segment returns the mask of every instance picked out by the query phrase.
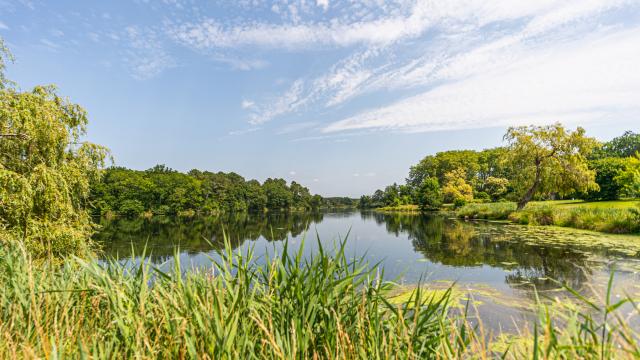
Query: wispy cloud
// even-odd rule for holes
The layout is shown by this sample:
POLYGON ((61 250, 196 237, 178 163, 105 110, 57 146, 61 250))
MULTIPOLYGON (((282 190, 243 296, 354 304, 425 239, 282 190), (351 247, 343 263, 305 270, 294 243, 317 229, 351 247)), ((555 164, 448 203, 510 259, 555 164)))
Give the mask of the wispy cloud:
POLYGON ((285 126, 278 130, 277 133, 279 135, 289 134, 309 129, 316 127, 319 124, 316 122, 297 122, 285 126))
POLYGON ((124 37, 126 41, 126 48, 124 56, 124 60, 128 67, 130 72, 134 78, 141 80, 145 80, 156 76, 166 69, 176 66, 176 63, 172 56, 166 51, 159 36, 157 31, 151 28, 144 28, 137 26, 129 26, 124 31, 124 37))
MULTIPOLYGON (((411 7, 406 15, 400 16, 381 17, 371 20, 317 22, 280 24, 266 23, 253 23, 230 26, 216 19, 208 18, 198 22, 187 22, 174 26, 170 31, 171 36, 179 42, 198 49, 233 48, 253 46, 257 47, 295 50, 302 49, 316 48, 320 46, 337 46, 341 47, 361 44, 372 45, 387 44, 403 38, 418 36, 432 24, 428 6, 420 5, 424 2, 417 2, 415 6, 411 7)), ((325 0, 318 3, 329 5, 325 0)))
MULTIPOLYGON (((526 47, 517 49, 507 48, 491 53, 490 58, 484 58, 482 52, 476 52, 462 60, 473 70, 465 70, 465 76, 422 93, 373 110, 366 111, 330 124, 322 130, 327 133, 350 130, 379 129, 409 131, 425 131, 500 126, 557 121, 584 123, 590 121, 603 121, 640 116, 640 73, 634 69, 640 61, 640 47, 632 46, 640 36, 640 27, 621 31, 614 29, 605 29, 579 40, 572 39, 542 46, 526 47)), ((456 73, 456 64, 452 64, 450 71, 456 73)))
POLYGON ((236 136, 248 134, 259 130, 262 129, 259 127, 251 127, 251 128, 240 130, 229 131, 228 135, 232 136, 236 136))
MULTIPOLYGON (((467 81, 497 69, 512 67, 513 63, 527 56, 547 56, 545 48, 563 49, 594 33, 603 33, 603 28, 613 34, 626 30, 618 24, 609 29, 599 20, 609 12, 638 5, 628 1, 564 1, 514 2, 469 0, 444 2, 415 2, 405 19, 409 25, 397 25, 403 29, 393 41, 377 42, 373 36, 366 42, 367 46, 355 49, 350 55, 338 62, 325 73, 314 78, 301 78, 275 101, 270 97, 253 117, 263 122, 298 111, 302 105, 312 110, 335 107, 355 98, 369 93, 417 88, 428 88, 433 97, 459 81, 467 81), (405 27, 422 30, 409 31, 405 27), (297 96, 291 98, 292 90, 297 96)), ((356 128, 385 128, 389 126, 370 126, 380 115, 379 111, 387 109, 386 118, 396 107, 384 107, 374 111, 367 111, 324 128, 326 132, 336 131, 356 128)), ((397 113, 395 118, 408 117, 396 123, 424 121, 416 118, 433 109, 417 112, 419 96, 398 104, 411 105, 412 113, 397 113)), ((331 30, 325 30, 324 34, 331 40, 331 30)), ((307 38, 310 44, 315 44, 314 38, 307 38)), ((413 126, 405 125, 392 128, 408 128, 413 126)), ((485 80, 492 82, 488 75, 485 80)), ((448 119, 440 117, 443 122, 448 119)))
POLYGON ((5 22, 0 21, 0 30, 9 30, 9 26, 4 23, 5 22))
POLYGON ((255 105, 255 103, 253 101, 244 99, 241 103, 241 107, 244 109, 250 109, 254 107, 255 105))
POLYGON ((235 70, 247 71, 252 70, 262 69, 268 66, 268 62, 262 59, 258 59, 244 58, 230 55, 220 54, 216 54, 211 56, 214 61, 228 65, 235 70))

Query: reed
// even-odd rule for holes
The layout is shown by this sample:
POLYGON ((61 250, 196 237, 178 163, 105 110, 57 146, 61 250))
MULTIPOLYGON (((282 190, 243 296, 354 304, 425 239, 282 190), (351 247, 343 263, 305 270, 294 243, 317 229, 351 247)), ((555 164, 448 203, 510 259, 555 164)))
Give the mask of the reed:
POLYGON ((114 261, 101 264, 72 257, 56 263, 33 261, 21 246, 12 245, 0 248, 0 354, 9 358, 142 358, 277 359, 384 359, 473 358, 631 358, 640 356, 636 334, 618 312, 624 305, 638 315, 638 306, 629 297, 612 303, 610 293, 605 304, 599 306, 575 293, 589 306, 562 307, 540 304, 540 320, 530 328, 524 325, 520 334, 489 334, 478 324, 472 326, 465 313, 452 306, 451 290, 434 292, 421 285, 402 301, 390 301, 394 283, 382 281, 383 269, 345 256, 344 241, 328 252, 318 240, 318 251, 311 257, 303 256, 303 246, 293 253, 285 242, 283 250, 256 261, 252 249, 237 253, 229 246, 211 259, 211 268, 207 270, 185 269, 176 258, 172 271, 162 271, 146 263, 124 264, 114 261))

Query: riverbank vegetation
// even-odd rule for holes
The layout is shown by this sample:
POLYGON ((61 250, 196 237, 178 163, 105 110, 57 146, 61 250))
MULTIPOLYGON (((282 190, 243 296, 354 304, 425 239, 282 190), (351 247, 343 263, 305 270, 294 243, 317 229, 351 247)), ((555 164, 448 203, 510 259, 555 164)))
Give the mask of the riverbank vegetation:
POLYGON ((615 202, 593 203, 585 202, 579 203, 573 202, 568 203, 546 202, 529 203, 522 211, 516 211, 517 205, 513 202, 468 204, 456 210, 456 215, 461 218, 474 219, 508 220, 525 225, 551 225, 611 233, 630 234, 640 233, 640 202, 627 201, 615 202))
POLYGON ((603 303, 578 296, 578 305, 564 302, 540 303, 540 317, 529 324, 520 324, 518 333, 490 333, 475 319, 454 303, 451 290, 430 291, 420 285, 406 295, 398 296, 396 284, 379 280, 382 269, 367 266, 361 259, 347 257, 342 246, 330 251, 321 247, 313 257, 303 260, 302 251, 291 252, 285 248, 258 266, 250 251, 235 253, 228 246, 211 260, 211 268, 206 270, 183 269, 176 255, 173 269, 169 273, 144 264, 98 263, 68 258, 61 264, 34 262, 23 248, 14 245, 0 248, 0 283, 3 289, 0 296, 0 352, 12 358, 53 358, 76 357, 107 358, 189 358, 244 359, 320 358, 378 359, 395 358, 417 359, 434 358, 633 358, 639 356, 638 336, 618 311, 631 303, 631 298, 613 299, 609 292, 603 303))
POLYGON ((506 146, 481 151, 463 150, 447 151, 428 156, 411 168, 405 184, 401 185, 394 184, 360 199, 360 208, 378 208, 390 211, 414 204, 424 210, 439 210, 455 208, 457 216, 466 217, 510 220, 526 224, 549 224, 618 233, 639 233, 635 206, 623 210, 605 209, 614 200, 638 198, 640 194, 640 135, 629 131, 620 136, 602 144, 587 136, 582 128, 571 132, 558 124, 549 126, 535 126, 510 128, 505 135, 506 146), (546 207, 541 205, 527 206, 531 201, 547 201, 556 199, 581 199, 601 202, 600 209, 582 209, 556 208, 551 202, 546 207), (553 217, 545 216, 551 211, 555 212, 553 217))

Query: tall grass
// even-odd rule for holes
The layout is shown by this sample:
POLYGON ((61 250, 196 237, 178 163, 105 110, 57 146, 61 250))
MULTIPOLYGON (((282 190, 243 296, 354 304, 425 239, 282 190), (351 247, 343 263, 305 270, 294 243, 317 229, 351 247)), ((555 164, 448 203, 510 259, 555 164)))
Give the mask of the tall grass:
POLYGON ((457 211, 456 216, 463 218, 469 218, 503 220, 507 219, 520 224, 529 225, 551 225, 619 234, 631 234, 640 233, 640 206, 624 208, 616 208, 549 205, 542 203, 531 203, 521 211, 516 211, 515 203, 486 203, 484 204, 468 204, 457 211))
POLYGON ((334 251, 325 251, 319 243, 319 251, 311 257, 304 259, 302 250, 290 252, 286 245, 280 254, 266 258, 263 265, 257 265, 251 250, 238 254, 228 248, 212 261, 209 271, 185 270, 177 260, 172 272, 163 272, 144 264, 134 267, 112 262, 102 265, 77 259, 65 259, 61 266, 32 261, 21 247, 11 246, 0 249, 0 352, 6 358, 182 358, 239 359, 382 359, 476 358, 629 358, 640 356, 636 335, 616 313, 624 305, 633 304, 635 317, 639 308, 627 298, 617 303, 594 304, 588 312, 582 307, 573 307, 560 311, 557 307, 541 306, 541 317, 533 331, 523 325, 520 334, 490 334, 480 325, 471 325, 464 314, 450 306, 451 291, 432 293, 420 286, 399 304, 388 302, 394 284, 378 280, 383 270, 346 257, 343 243, 334 251))
POLYGON ((402 305, 391 305, 384 296, 392 284, 379 281, 376 267, 370 268, 360 260, 348 260, 342 246, 328 254, 319 243, 319 252, 309 259, 303 258, 302 251, 290 253, 286 245, 282 254, 268 258, 263 266, 257 266, 251 250, 237 255, 228 248, 220 254, 220 259, 212 259, 211 271, 185 271, 177 261, 172 272, 162 272, 143 264, 132 268, 113 262, 103 265, 76 259, 66 260, 62 266, 51 267, 33 262, 22 249, 1 249, 0 257, 0 353, 15 358, 60 358, 66 355, 106 358, 213 358, 217 359, 346 358, 391 358, 399 354, 405 358, 426 358, 435 356, 445 329, 441 326, 447 314, 448 296, 429 297, 423 292, 418 292, 402 305))

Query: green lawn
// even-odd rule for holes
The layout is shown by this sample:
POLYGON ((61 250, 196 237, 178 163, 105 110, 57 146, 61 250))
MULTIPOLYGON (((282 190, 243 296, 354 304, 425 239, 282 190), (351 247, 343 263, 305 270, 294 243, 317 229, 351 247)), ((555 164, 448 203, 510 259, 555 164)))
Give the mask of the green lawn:
POLYGON ((577 207, 590 208, 609 208, 622 209, 635 207, 640 201, 636 199, 631 199, 629 200, 603 201, 594 201, 572 200, 564 200, 546 201, 532 202, 532 204, 540 204, 553 205, 566 208, 573 208, 577 207))

